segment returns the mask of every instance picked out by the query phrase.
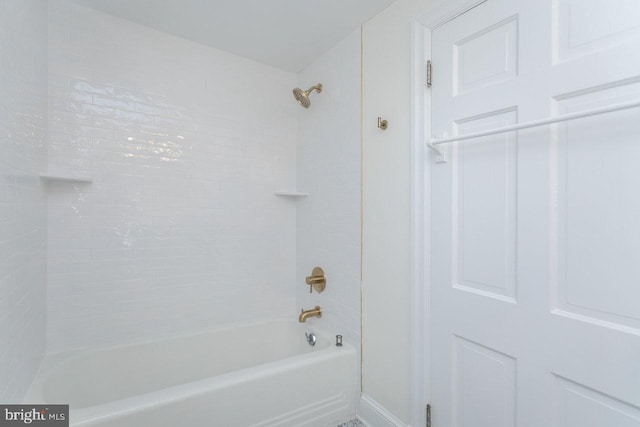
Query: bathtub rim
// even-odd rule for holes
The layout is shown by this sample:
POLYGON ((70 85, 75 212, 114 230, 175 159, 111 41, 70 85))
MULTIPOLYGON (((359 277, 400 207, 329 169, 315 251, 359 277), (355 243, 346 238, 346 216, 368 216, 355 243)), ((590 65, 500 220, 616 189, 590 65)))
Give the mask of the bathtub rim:
MULTIPOLYGON (((254 365, 217 375, 175 385, 158 390, 154 390, 131 396, 77 409, 70 408, 73 426, 80 426, 95 421, 118 417, 144 409, 151 409, 176 400, 184 400, 202 393, 241 382, 250 378, 255 379, 290 369, 294 366, 312 365, 316 361, 338 357, 350 352, 355 359, 357 352, 352 343, 344 342, 342 347, 336 347, 333 343, 331 334, 316 325, 310 324, 300 325, 301 332, 306 330, 314 333, 327 342, 326 347, 313 351, 254 365)), ((70 404, 66 402, 45 402, 43 394, 44 385, 58 367, 72 359, 91 354, 184 338, 191 338, 226 331, 268 324, 299 324, 286 316, 272 319, 227 324, 182 334, 177 333, 128 343, 70 350, 46 354, 25 396, 24 403, 57 404, 70 404)), ((305 339, 303 334, 300 339, 305 339)))
POLYGON ((267 376, 285 372, 297 367, 311 366, 318 361, 334 359, 350 353, 355 362, 356 352, 354 347, 349 345, 338 348, 332 346, 313 353, 303 354, 234 371, 219 375, 150 392, 80 409, 70 410, 71 427, 80 427, 89 423, 111 419, 144 410, 160 407, 170 402, 186 400, 204 393, 234 385, 249 380, 256 380, 267 376))

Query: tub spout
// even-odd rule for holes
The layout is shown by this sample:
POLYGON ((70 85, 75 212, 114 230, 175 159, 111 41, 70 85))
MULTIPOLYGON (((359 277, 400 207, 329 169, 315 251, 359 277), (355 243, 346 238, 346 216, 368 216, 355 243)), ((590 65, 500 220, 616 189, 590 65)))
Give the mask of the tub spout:
POLYGON ((320 307, 321 306, 317 306, 316 305, 314 309, 306 310, 301 310, 301 313, 299 317, 299 322, 301 323, 305 323, 308 317, 316 317, 320 318, 322 315, 322 311, 320 307))

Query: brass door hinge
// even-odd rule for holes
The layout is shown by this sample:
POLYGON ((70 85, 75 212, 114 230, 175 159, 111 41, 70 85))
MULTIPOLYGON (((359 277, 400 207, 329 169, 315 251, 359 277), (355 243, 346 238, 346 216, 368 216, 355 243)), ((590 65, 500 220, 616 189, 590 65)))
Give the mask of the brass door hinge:
POLYGON ((432 62, 433 61, 429 60, 426 65, 426 86, 427 88, 431 88, 432 86, 432 70, 433 72, 432 62))
POLYGON ((426 406, 426 427, 431 427, 431 406, 432 405, 428 404, 426 406))

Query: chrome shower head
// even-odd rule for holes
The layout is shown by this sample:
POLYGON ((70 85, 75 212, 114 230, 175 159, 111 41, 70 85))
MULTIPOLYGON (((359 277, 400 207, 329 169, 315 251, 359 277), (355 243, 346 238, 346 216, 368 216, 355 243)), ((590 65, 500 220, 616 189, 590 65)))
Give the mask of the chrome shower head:
POLYGON ((311 102, 309 98, 309 94, 315 90, 316 92, 321 93, 322 91, 323 85, 319 83, 319 84, 313 86, 306 91, 301 90, 300 88, 296 88, 292 91, 295 98, 300 105, 305 108, 310 108, 311 102))

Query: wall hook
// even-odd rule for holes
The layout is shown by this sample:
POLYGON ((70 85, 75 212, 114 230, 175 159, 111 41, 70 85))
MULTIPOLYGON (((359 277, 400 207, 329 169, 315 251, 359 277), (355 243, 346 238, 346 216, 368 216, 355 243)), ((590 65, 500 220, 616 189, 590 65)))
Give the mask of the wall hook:
POLYGON ((378 117, 378 123, 377 127, 382 130, 384 131, 385 130, 388 128, 388 121, 386 120, 384 120, 380 117, 378 117))

